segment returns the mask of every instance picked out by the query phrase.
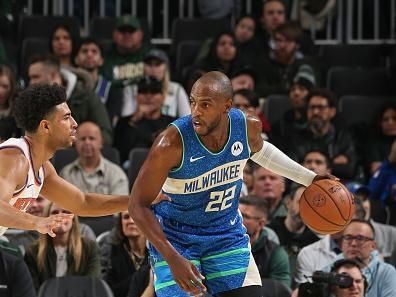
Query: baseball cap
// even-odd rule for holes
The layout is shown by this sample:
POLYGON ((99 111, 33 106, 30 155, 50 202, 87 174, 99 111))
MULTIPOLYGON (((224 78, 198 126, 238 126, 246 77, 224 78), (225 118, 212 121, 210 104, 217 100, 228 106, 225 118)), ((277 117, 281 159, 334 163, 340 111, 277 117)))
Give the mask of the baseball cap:
POLYGON ((154 77, 150 76, 145 76, 139 80, 137 84, 138 89, 138 93, 148 93, 155 94, 162 93, 162 82, 154 77))
POLYGON ((162 62, 169 64, 169 59, 167 55, 163 50, 154 48, 150 50, 149 50, 144 57, 144 62, 146 62, 152 59, 156 59, 161 61, 162 62))
POLYGON ((141 25, 139 19, 131 15, 125 15, 121 16, 116 19, 116 23, 115 27, 117 30, 123 27, 130 27, 136 29, 136 30, 141 28, 141 25))

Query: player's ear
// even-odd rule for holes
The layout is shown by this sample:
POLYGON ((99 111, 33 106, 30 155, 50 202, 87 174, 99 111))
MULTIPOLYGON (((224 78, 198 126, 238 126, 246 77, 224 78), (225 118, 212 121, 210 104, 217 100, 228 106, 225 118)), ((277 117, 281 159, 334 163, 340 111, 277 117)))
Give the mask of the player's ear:
POLYGON ((49 121, 45 120, 42 120, 39 125, 39 126, 43 132, 44 131, 46 133, 50 132, 49 131, 49 127, 50 125, 49 121))
POLYGON ((226 112, 228 113, 230 110, 233 104, 232 103, 232 98, 226 101, 226 103, 225 108, 226 106, 226 112))

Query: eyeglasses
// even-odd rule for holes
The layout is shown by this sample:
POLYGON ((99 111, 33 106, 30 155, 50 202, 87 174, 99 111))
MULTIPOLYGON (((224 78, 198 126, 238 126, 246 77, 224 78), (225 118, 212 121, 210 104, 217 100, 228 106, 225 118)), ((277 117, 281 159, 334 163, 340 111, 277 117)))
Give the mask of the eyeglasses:
POLYGON ((375 240, 372 238, 366 237, 361 235, 355 236, 350 235, 346 235, 342 237, 343 241, 348 244, 352 243, 353 240, 356 240, 356 243, 360 245, 365 243, 366 242, 375 240))
POLYGON ((308 108, 308 110, 313 110, 318 109, 320 112, 325 110, 326 109, 330 107, 327 105, 310 105, 306 108, 308 108))

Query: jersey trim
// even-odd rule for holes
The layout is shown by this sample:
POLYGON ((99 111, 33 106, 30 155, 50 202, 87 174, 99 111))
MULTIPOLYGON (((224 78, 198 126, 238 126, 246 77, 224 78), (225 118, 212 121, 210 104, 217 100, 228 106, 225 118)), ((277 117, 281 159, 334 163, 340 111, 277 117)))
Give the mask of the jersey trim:
POLYGON ((177 130, 181 138, 182 142, 182 153, 181 164, 177 167, 173 169, 170 170, 170 172, 176 172, 182 168, 183 167, 184 159, 185 146, 183 136, 178 126, 173 123, 169 124, 173 126, 177 129, 177 130))
MULTIPOLYGON (((30 158, 31 166, 33 173, 35 182, 37 186, 41 186, 42 182, 39 177, 36 176, 36 173, 34 169, 34 165, 32 155, 30 142, 25 138, 27 137, 23 137, 23 138, 27 144, 29 148, 29 156, 30 158)), ((40 171, 40 169, 44 166, 41 166, 38 170, 38 175, 40 171)))
POLYGON ((248 133, 248 129, 247 118, 245 114, 245 113, 242 112, 243 117, 245 122, 245 129, 246 137, 246 141, 248 145, 248 147, 249 157, 251 154, 251 150, 249 140, 248 133))

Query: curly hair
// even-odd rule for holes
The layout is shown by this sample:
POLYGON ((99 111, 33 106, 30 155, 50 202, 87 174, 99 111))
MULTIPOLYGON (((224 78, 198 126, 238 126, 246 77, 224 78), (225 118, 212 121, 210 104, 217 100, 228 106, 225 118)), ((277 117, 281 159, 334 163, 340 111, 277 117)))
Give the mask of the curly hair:
POLYGON ((62 103, 66 102, 66 96, 65 89, 61 86, 55 84, 51 85, 45 84, 36 84, 28 87, 17 96, 14 103, 14 113, 18 126, 28 132, 32 133, 36 131, 41 121, 53 111, 54 107, 62 103))

